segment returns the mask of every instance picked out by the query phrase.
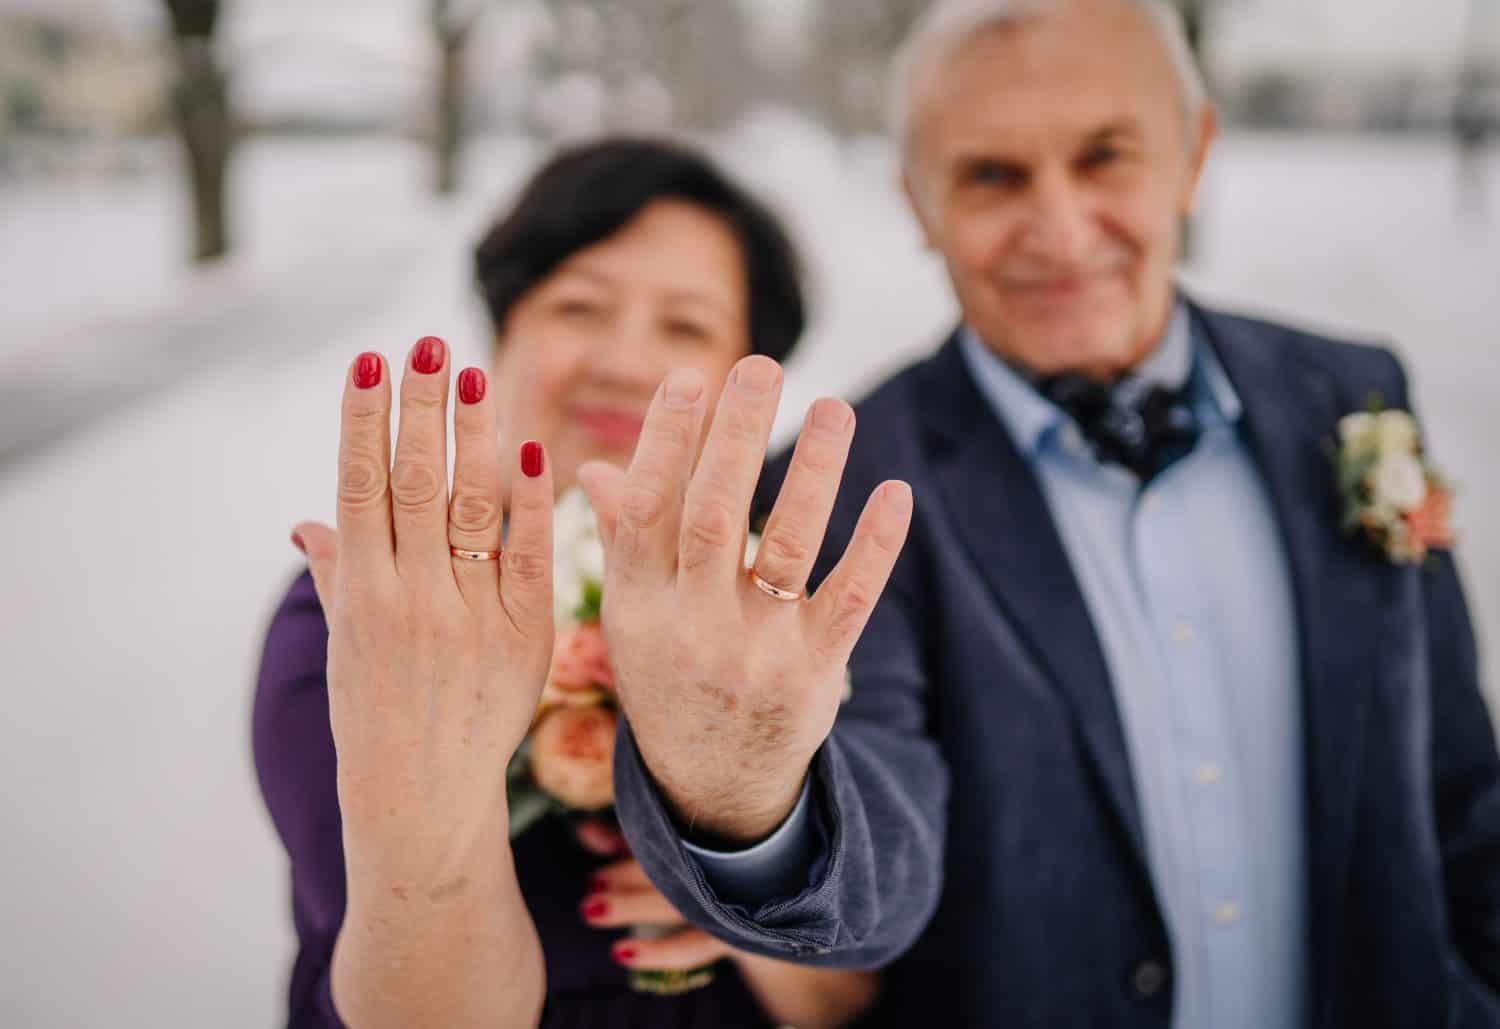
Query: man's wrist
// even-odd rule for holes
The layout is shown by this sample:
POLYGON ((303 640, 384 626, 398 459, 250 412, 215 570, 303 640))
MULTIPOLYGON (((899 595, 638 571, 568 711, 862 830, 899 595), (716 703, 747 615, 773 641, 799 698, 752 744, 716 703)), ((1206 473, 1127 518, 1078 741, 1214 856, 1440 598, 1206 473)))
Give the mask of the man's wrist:
POLYGON ((773 834, 793 811, 801 795, 808 772, 808 762, 803 762, 792 779, 779 774, 774 781, 754 782, 752 775, 726 785, 698 783, 685 789, 658 775, 648 762, 647 766, 683 839, 697 846, 714 850, 732 851, 755 845, 773 834))
POLYGON ((806 887, 816 856, 816 838, 811 811, 812 776, 802 786, 796 806, 783 823, 765 839, 747 848, 730 851, 708 849, 683 840, 685 849, 699 865, 706 880, 721 901, 754 908, 773 900, 797 895, 806 887))

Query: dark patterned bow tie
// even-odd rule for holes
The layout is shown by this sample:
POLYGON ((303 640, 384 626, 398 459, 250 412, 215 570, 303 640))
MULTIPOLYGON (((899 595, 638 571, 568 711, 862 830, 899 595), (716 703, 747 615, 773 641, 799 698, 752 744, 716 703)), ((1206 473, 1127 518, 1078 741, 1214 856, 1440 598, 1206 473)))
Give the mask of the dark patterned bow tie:
POLYGON ((1133 472, 1144 484, 1192 450, 1202 429, 1182 389, 1175 390, 1128 377, 1114 384, 1101 383, 1076 373, 1047 377, 1037 384, 1040 392, 1073 418, 1101 462, 1118 463, 1133 472))

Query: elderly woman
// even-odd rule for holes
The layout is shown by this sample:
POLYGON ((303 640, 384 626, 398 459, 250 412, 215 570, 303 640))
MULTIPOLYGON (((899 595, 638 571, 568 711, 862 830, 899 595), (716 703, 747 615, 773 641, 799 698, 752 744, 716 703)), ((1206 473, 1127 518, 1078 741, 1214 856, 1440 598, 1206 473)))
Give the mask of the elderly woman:
POLYGON ((629 464, 653 397, 669 372, 694 368, 712 398, 747 354, 785 359, 803 329, 803 306, 793 249, 773 218, 698 156, 673 146, 616 140, 569 151, 544 167, 476 249, 476 272, 497 332, 491 367, 466 369, 457 376, 455 479, 450 509, 444 479, 450 353, 438 338, 419 340, 405 361, 395 465, 386 489, 392 372, 375 352, 355 359, 345 388, 339 538, 324 526, 300 525, 293 539, 311 560, 274 617, 265 647, 254 711, 254 753, 268 807, 291 858, 298 955, 291 975, 289 1026, 533 1024, 556 1027, 839 1025, 860 1014, 874 995, 872 975, 798 967, 739 952, 685 925, 662 939, 621 939, 628 923, 681 921, 607 826, 550 816, 509 842, 503 771, 535 712, 550 653, 550 500, 573 485, 585 461, 629 464), (730 958, 709 986, 674 997, 635 992, 627 970, 678 970, 730 958), (508 511, 505 563, 460 558, 495 553, 500 508, 508 511), (439 626, 470 626, 440 654, 429 646, 439 626), (396 581, 431 585, 397 596, 396 581), (469 667, 453 672, 452 654, 469 654, 469 667))

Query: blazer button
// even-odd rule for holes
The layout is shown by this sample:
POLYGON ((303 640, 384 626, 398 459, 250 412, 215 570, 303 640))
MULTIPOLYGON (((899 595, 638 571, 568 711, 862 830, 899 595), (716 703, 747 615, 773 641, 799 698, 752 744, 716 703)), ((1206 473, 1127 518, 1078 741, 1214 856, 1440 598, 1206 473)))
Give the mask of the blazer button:
POLYGON ((1168 982, 1168 970, 1164 963, 1156 960, 1145 960, 1138 964, 1130 974, 1130 986, 1136 997, 1142 1000, 1153 1000, 1160 996, 1168 982))

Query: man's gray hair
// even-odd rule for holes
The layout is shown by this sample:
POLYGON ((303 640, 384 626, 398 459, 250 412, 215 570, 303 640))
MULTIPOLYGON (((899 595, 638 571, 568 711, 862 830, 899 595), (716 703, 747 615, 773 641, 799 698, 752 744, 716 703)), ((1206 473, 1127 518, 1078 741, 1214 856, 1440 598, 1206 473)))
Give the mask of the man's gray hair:
MULTIPOLYGON (((1056 7, 1058 0, 936 0, 916 23, 897 52, 893 68, 890 115, 892 135, 909 158, 912 111, 933 73, 970 41, 985 32, 1018 22, 1056 7)), ((1166 47, 1179 84, 1184 114, 1191 126, 1208 100, 1204 78, 1189 44, 1182 13, 1171 0, 1129 0, 1142 10, 1166 47)))

